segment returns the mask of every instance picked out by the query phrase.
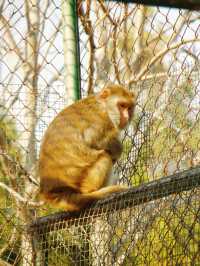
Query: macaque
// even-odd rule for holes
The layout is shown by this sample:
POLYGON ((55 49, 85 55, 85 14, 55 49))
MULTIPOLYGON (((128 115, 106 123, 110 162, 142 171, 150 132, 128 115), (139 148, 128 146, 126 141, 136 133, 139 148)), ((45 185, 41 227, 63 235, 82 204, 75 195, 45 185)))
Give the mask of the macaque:
POLYGON ((127 186, 117 185, 113 185, 110 174, 113 166, 122 153, 122 145, 119 139, 119 132, 126 127, 132 117, 135 104, 135 95, 120 85, 108 85, 97 94, 78 101, 61 111, 50 124, 46 132, 41 146, 39 162, 40 188, 40 194, 41 198, 57 208, 63 209, 67 211, 78 211, 94 201, 104 198, 115 192, 120 192, 126 190, 127 186))

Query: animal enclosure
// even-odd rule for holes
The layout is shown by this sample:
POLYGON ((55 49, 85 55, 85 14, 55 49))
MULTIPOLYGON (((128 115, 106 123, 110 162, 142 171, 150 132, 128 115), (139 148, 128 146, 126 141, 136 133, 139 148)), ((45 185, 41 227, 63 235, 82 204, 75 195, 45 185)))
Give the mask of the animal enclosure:
POLYGON ((137 104, 134 117, 129 126, 122 134, 124 151, 114 170, 114 174, 119 176, 121 184, 126 184, 130 187, 129 191, 98 202, 80 213, 58 213, 47 206, 37 206, 38 181, 37 170, 38 152, 43 134, 48 125, 58 112, 68 104, 68 83, 66 77, 67 65, 65 43, 69 25, 64 16, 65 6, 59 1, 12 1, 4 0, 0 5, 0 155, 0 265, 45 265, 54 266, 145 265, 196 265, 200 264, 200 227, 199 223, 200 211, 200 107, 200 15, 199 11, 178 8, 151 6, 120 1, 78 1, 74 7, 78 25, 77 39, 80 67, 76 74, 80 75, 81 97, 97 92, 106 84, 110 82, 125 85, 137 94, 137 104))

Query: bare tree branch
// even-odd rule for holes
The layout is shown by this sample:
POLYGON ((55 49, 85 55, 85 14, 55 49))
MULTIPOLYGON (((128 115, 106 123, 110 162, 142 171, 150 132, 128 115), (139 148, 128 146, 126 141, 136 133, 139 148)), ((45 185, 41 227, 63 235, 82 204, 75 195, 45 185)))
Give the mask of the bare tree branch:
POLYGON ((0 266, 12 266, 12 265, 8 263, 0 258, 0 266))
POLYGON ((186 22, 186 18, 188 20, 188 24, 193 22, 189 19, 188 15, 192 13, 191 12, 187 10, 186 10, 182 16, 181 15, 181 19, 178 23, 178 26, 174 25, 170 25, 169 27, 165 28, 164 27, 162 28, 157 36, 151 39, 147 43, 148 46, 153 43, 157 43, 160 39, 160 36, 164 35, 163 36, 171 30, 173 31, 173 34, 172 34, 169 42, 171 43, 175 41, 176 41, 177 38, 186 22))
POLYGON ((150 67, 154 64, 162 57, 170 51, 176 49, 185 44, 193 42, 199 42, 200 40, 199 38, 192 38, 194 39, 184 40, 182 41, 171 46, 172 47, 166 47, 168 48, 164 49, 161 51, 155 56, 149 61, 151 62, 147 62, 143 69, 142 69, 135 79, 130 80, 128 84, 130 85, 139 81, 148 71, 150 67))
POLYGON ((172 34, 169 42, 171 43, 177 40, 178 37, 183 28, 186 24, 190 22, 190 17, 192 16, 192 12, 188 10, 186 10, 180 17, 179 15, 180 20, 177 23, 178 25, 175 24, 173 27, 173 34, 172 34))
POLYGON ((44 93, 45 92, 41 102, 42 102, 42 104, 40 112, 37 116, 37 121, 41 118, 42 114, 44 114, 48 108, 48 105, 46 103, 47 98, 49 95, 49 89, 55 81, 56 81, 61 77, 63 72, 64 72, 64 66, 62 66, 58 71, 48 82, 43 89, 44 93))
POLYGON ((0 155, 11 165, 6 165, 3 163, 2 167, 3 167, 2 169, 5 173, 5 175, 9 175, 9 176, 14 173, 10 173, 13 172, 15 173, 18 172, 20 176, 21 175, 25 176, 30 182, 37 186, 39 186, 39 184, 27 171, 21 164, 19 161, 15 161, 4 151, 0 150, 0 155), (11 171, 10 167, 11 168, 13 169, 11 171), (8 167, 9 169, 7 169, 8 167))
POLYGON ((116 25, 116 23, 112 18, 110 15, 110 13, 106 7, 105 6, 103 1, 101 0, 99 2, 102 9, 106 17, 109 19, 110 23, 114 26, 116 25))
POLYGON ((93 94, 93 90, 94 72, 94 50, 95 48, 93 31, 92 24, 90 18, 90 9, 91 1, 89 0, 87 2, 87 7, 85 15, 83 9, 82 5, 79 6, 79 15, 83 26, 86 34, 89 36, 89 68, 88 79, 89 77, 88 86, 88 90, 87 88, 88 95, 93 94))
POLYGON ((183 51, 187 54, 194 59, 195 63, 195 64, 199 66, 200 65, 200 61, 199 60, 198 55, 196 55, 190 51, 186 49, 183 48, 183 51))
POLYGON ((29 201, 29 200, 23 197, 18 193, 14 190, 2 182, 0 182, 0 187, 4 189, 11 194, 12 197, 15 198, 16 201, 20 201, 20 202, 25 204, 27 206, 36 207, 40 207, 45 203, 41 202, 29 201))
POLYGON ((6 40, 10 42, 11 47, 13 47, 12 49, 15 51, 16 55, 20 58, 23 63, 24 61, 24 59, 21 52, 14 39, 10 29, 12 28, 8 21, 6 19, 3 15, 0 15, 0 26, 2 23, 2 28, 3 26, 6 30, 7 36, 6 40))
POLYGON ((115 25, 113 31, 113 48, 112 59, 114 67, 115 73, 116 78, 119 84, 121 83, 120 80, 120 76, 118 67, 119 65, 117 61, 116 62, 117 54, 117 25, 115 25))
POLYGON ((0 17, 1 15, 4 7, 5 1, 6 0, 2 0, 2 2, 0 6, 0 17))
MULTIPOLYGON (((130 17, 134 11, 135 13, 137 9, 138 8, 136 4, 135 7, 133 4, 133 8, 130 10, 131 11, 127 13, 127 17, 131 18, 130 17)), ((125 16, 124 16, 121 21, 120 24, 121 26, 122 24, 126 18, 125 16)))
POLYGON ((129 62, 128 51, 128 30, 127 26, 128 14, 128 7, 125 3, 124 8, 124 18, 125 18, 123 27, 124 33, 124 51, 125 49, 124 58, 126 68, 129 72, 130 74, 131 72, 131 67, 129 62))
POLYGON ((60 20, 60 21, 55 31, 54 33, 53 31, 53 33, 49 39, 49 44, 43 57, 43 59, 40 65, 39 66, 38 71, 40 71, 46 62, 47 55, 48 55, 51 48, 52 48, 52 44, 55 40, 57 36, 57 35, 59 32, 62 24, 62 20, 60 20))
MULTIPOLYGON (((43 34, 44 32, 45 24, 46 20, 46 16, 48 9, 50 5, 50 0, 48 0, 44 1, 43 2, 44 9, 43 14, 43 19, 41 19, 41 21, 40 25, 42 25, 40 30, 40 34, 41 33, 39 38, 38 39, 38 47, 41 47, 41 42, 44 36, 43 34), (45 6, 45 1, 46 3, 46 4, 45 6)), ((40 9, 39 12, 41 11, 40 9)), ((40 16, 41 18, 41 15, 40 16)))
MULTIPOLYGON (((22 81, 19 87, 14 96, 11 100, 10 103, 7 104, 8 107, 4 106, 6 110, 6 111, 3 116, 1 116, 2 121, 8 114, 12 107, 16 102, 19 98, 18 98, 22 88, 23 88, 23 87, 26 81, 27 77, 28 76, 25 76, 22 81)), ((20 58, 19 61, 15 66, 13 71, 16 72, 20 65, 19 63, 21 63, 20 58)), ((11 75, 8 81, 7 86, 9 86, 10 82, 12 79, 12 75, 11 75)), ((1 104, 0 106, 1 108, 1 104)))
MULTIPOLYGON (((13 227, 13 229, 10 233, 9 236, 11 237, 7 238, 7 240, 5 244, 0 250, 0 256, 2 256, 2 255, 9 247, 13 248, 11 247, 15 245, 14 244, 16 241, 16 234, 17 230, 16 227, 13 227)), ((1 266, 1 262, 0 260, 0 264, 1 266)))

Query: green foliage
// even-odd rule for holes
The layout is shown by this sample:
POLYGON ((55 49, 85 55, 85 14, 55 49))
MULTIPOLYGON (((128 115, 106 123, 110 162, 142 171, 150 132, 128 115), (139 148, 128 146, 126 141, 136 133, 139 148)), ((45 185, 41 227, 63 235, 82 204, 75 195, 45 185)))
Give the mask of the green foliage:
MULTIPOLYGON (((148 181, 149 177, 147 172, 147 168, 146 165, 149 159, 149 153, 146 152, 146 145, 145 141, 143 145, 142 144, 139 150, 137 150, 137 155, 135 155, 136 160, 135 162, 131 164, 131 170, 125 174, 129 174, 129 179, 131 183, 132 186, 136 186, 142 184, 147 181, 148 181)), ((121 164, 126 164, 126 162, 131 161, 130 155, 131 157, 133 147, 132 138, 130 138, 127 136, 123 142, 123 153, 121 159, 121 164)))
POLYGON ((0 146, 2 150, 4 150, 8 151, 10 156, 15 157, 17 156, 17 151, 14 144, 17 139, 17 133, 15 129, 15 125, 13 121, 11 120, 4 119, 3 122, 1 119, 0 122, 0 146))
MULTIPOLYGON (((69 230, 66 228, 56 231, 52 231, 48 234, 47 238, 44 238, 40 243, 39 249, 43 251, 43 256, 47 250, 49 256, 46 258, 46 263, 51 266, 55 266, 62 263, 62 265, 71 266, 75 265, 83 260, 85 266, 89 265, 89 242, 85 242, 85 235, 87 232, 89 236, 90 225, 86 225, 82 227, 76 227, 70 226, 69 230), (87 263, 85 257, 88 256, 88 265, 87 263), (55 249, 52 247, 56 247, 55 249), (83 232, 80 231, 83 230, 83 232)), ((43 260, 45 261, 44 255, 42 261, 43 260)))
MULTIPOLYGON (((5 115, 5 110, 1 105, 0 112, 0 150, 2 154, 0 156, 0 181, 4 183, 9 186, 11 185, 10 176, 9 174, 13 174, 17 180, 18 176, 16 164, 12 162, 18 162, 22 157, 20 149, 16 144, 18 138, 18 134, 15 123, 14 119, 7 115, 5 115)), ((5 190, 0 188, 0 225, 1 223, 0 232, 1 237, 0 240, 0 250, 6 246, 1 258, 9 258, 7 261, 11 263, 18 260, 14 260, 19 252, 19 245, 20 233, 17 229, 19 226, 19 219, 16 212, 17 212, 16 206, 14 205, 13 200, 5 190)))
POLYGON ((145 265, 148 263, 151 265, 169 265, 173 261, 177 261, 175 262, 186 265, 192 265, 193 258, 198 252, 198 241, 193 236, 197 236, 200 229, 199 223, 195 222, 193 214, 191 210, 183 206, 176 209, 176 215, 170 211, 162 211, 162 214, 156 219, 151 228, 146 235, 145 238, 142 238, 137 241, 137 245, 141 248, 133 250, 133 260, 137 261, 136 265, 140 264, 145 265))
MULTIPOLYGON (((16 167, 16 162, 20 161, 22 157, 20 149, 16 144, 16 143, 18 139, 18 133, 16 127, 15 122, 13 118, 7 115, 5 115, 5 111, 3 107, 1 105, 0 114, 0 150, 2 154, 1 153, 0 160, 0 180, 4 182, 5 184, 9 185, 10 181, 10 177, 9 174, 14 174, 17 179, 18 175, 16 167)), ((1 197, 0 206, 1 206, 6 199, 6 201, 9 206, 10 198, 6 196, 8 194, 4 191, 0 190, 0 199, 1 197)))

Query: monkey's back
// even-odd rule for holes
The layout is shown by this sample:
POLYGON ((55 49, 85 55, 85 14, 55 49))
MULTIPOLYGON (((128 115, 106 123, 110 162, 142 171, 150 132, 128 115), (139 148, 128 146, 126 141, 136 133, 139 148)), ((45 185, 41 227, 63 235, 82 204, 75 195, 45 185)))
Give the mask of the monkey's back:
POLYGON ((47 192, 53 189, 68 186, 75 189, 80 186, 81 178, 86 174, 83 172, 96 162, 103 151, 93 144, 96 143, 101 142, 104 137, 109 130, 113 129, 113 125, 105 112, 103 112, 95 98, 93 96, 77 102, 61 111, 51 123, 46 131, 40 151, 39 166, 39 173, 41 181, 41 192, 47 192))

